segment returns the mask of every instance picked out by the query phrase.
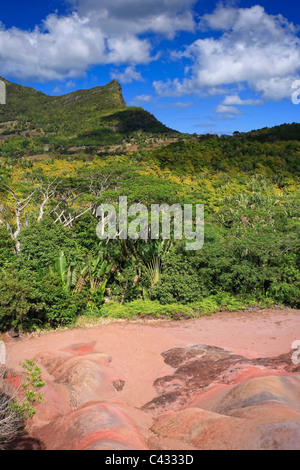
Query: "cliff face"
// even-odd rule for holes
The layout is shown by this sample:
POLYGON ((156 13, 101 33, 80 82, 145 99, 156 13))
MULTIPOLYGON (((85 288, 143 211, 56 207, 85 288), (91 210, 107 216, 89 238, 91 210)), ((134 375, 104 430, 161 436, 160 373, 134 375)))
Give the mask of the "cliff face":
POLYGON ((119 104, 122 106, 126 107, 126 103, 123 95, 123 91, 121 86, 120 83, 115 80, 114 80, 107 85, 107 89, 110 91, 115 92, 117 100, 119 100, 119 104))

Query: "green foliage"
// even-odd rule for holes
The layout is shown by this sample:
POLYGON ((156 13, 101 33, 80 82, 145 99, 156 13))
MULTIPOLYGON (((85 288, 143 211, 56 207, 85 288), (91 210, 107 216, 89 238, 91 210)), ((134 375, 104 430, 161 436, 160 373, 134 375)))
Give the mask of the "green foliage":
POLYGON ((5 271, 1 270, 0 273, 0 326, 1 330, 9 329, 11 327, 17 327, 23 322, 31 308, 29 294, 29 285, 21 280, 12 270, 5 271))
POLYGON ((45 385, 45 383, 41 378, 41 371, 35 364, 34 360, 26 360, 22 365, 24 372, 26 376, 22 383, 21 387, 24 393, 24 399, 20 402, 12 402, 10 406, 11 410, 16 413, 25 421, 32 418, 37 412, 35 408, 38 405, 45 402, 43 395, 40 391, 45 385))
POLYGON ((102 308, 101 313, 103 317, 120 318, 125 318, 129 319, 136 318, 144 318, 148 317, 155 318, 167 318, 171 319, 192 318, 198 315, 188 306, 178 304, 162 305, 156 301, 149 301, 137 300, 128 304, 122 305, 113 302, 102 308))
POLYGON ((7 230, 3 228, 0 228, 0 269, 3 268, 7 266, 13 261, 14 257, 14 249, 15 245, 9 234, 7 230))
POLYGON ((56 259, 56 269, 61 280, 64 290, 68 290, 70 286, 70 282, 69 279, 66 279, 67 275, 67 264, 65 256, 63 251, 61 251, 58 255, 56 259))
POLYGON ((249 306, 278 304, 300 309, 300 195, 299 190, 300 124, 294 124, 244 133, 236 133, 231 137, 180 135, 166 128, 151 115, 140 108, 126 108, 120 85, 114 81, 104 87, 78 91, 62 97, 49 97, 30 89, 7 83, 11 102, 0 110, 0 150, 0 330, 12 327, 28 330, 74 324, 80 315, 109 316, 120 318, 150 317, 157 318, 187 318, 220 310, 238 310, 249 306), (117 205, 119 196, 128 196, 128 204, 143 203, 150 209, 152 204, 205 204, 205 242, 202 251, 187 252, 184 240, 171 242, 119 240, 101 243, 96 234, 95 208, 103 202, 117 205), (5 185, 12 187, 15 195, 25 200, 33 190, 32 199, 20 216, 20 253, 15 254, 14 232, 17 228, 16 199, 5 185), (44 206, 45 213, 38 223, 46 186, 55 180, 57 184, 44 206), (34 162, 33 155, 39 155, 40 160, 34 162))
POLYGON ((42 155, 46 152, 53 155, 57 151, 67 154, 72 153, 77 146, 79 151, 83 149, 89 154, 93 154, 96 147, 111 145, 122 145, 124 138, 130 138, 136 132, 148 134, 172 134, 173 132, 158 121, 154 116, 140 108, 126 108, 120 84, 114 80, 105 86, 101 86, 88 90, 79 90, 63 96, 48 96, 27 87, 20 86, 5 80, 7 91, 7 105, 0 108, 0 133, 7 138, 0 142, 0 156, 19 158, 26 156, 42 155))
POLYGON ((234 311, 243 310, 252 307, 256 307, 260 305, 270 306, 274 303, 271 301, 260 304, 254 299, 249 298, 240 298, 232 296, 230 293, 222 293, 215 296, 211 296, 206 298, 201 301, 195 302, 185 305, 179 303, 175 303, 163 305, 156 301, 149 301, 137 300, 127 304, 122 305, 112 302, 101 309, 101 316, 106 317, 120 319, 135 319, 146 318, 161 319, 180 320, 196 318, 202 315, 210 315, 219 311, 234 311))

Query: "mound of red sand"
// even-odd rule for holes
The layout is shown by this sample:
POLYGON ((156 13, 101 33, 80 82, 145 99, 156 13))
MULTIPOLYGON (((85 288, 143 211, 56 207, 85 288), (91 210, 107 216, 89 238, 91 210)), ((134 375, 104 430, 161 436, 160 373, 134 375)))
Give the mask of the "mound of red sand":
MULTIPOLYGON (((8 341, 9 368, 19 372, 18 362, 33 357, 41 368, 46 385, 43 391, 47 403, 38 406, 38 412, 29 428, 34 448, 39 447, 49 449, 127 450, 138 449, 184 450, 195 449, 300 449, 300 368, 292 363, 291 343, 300 338, 300 311, 284 310, 230 314, 225 313, 186 322, 114 323, 84 330, 69 330, 35 337, 8 341)), ((16 448, 23 448, 21 444, 16 443, 16 448)))

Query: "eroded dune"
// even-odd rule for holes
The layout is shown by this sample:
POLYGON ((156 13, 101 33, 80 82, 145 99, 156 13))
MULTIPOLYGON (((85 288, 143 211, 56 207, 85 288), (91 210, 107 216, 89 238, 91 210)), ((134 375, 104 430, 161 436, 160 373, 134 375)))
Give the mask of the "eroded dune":
POLYGON ((20 373, 19 363, 27 358, 34 358, 42 370, 46 385, 43 391, 47 403, 38 406, 38 413, 31 424, 30 433, 46 449, 96 450, 168 449, 300 449, 300 367, 292 363, 292 343, 300 338, 300 310, 266 310, 257 312, 223 313, 186 322, 122 322, 106 324, 86 329, 75 329, 15 340, 6 338, 8 354, 8 367, 20 373))

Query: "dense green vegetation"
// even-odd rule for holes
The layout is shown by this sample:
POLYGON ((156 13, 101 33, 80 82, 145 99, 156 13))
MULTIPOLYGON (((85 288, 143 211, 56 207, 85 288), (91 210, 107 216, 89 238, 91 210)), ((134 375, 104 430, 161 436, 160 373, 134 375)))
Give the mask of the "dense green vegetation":
MULTIPOLYGON (((11 327, 30 329, 73 324, 79 316, 126 318, 143 317, 182 319, 223 310, 236 310, 259 305, 282 305, 300 308, 299 178, 300 132, 297 124, 228 137, 177 135, 175 142, 154 149, 146 145, 150 135, 153 141, 165 128, 142 111, 124 107, 121 101, 106 117, 102 114, 101 125, 97 127, 90 101, 84 106, 84 101, 76 108, 74 101, 66 105, 74 117, 67 117, 70 126, 75 125, 77 112, 81 114, 82 130, 71 138, 71 128, 65 132, 61 129, 55 138, 66 138, 76 146, 79 139, 90 139, 90 159, 85 152, 66 155, 62 151, 49 150, 49 158, 34 162, 27 156, 22 158, 11 143, 24 137, 5 138, 2 142, 0 169, 0 327, 3 331, 11 327), (205 244, 201 251, 186 251, 185 240, 156 241, 128 240, 100 241, 96 234, 97 219, 93 208, 104 202, 117 205, 119 196, 128 196, 128 204, 143 203, 149 208, 153 204, 205 204, 205 244), (98 155, 99 139, 110 138, 102 126, 106 119, 123 139, 129 137, 144 142, 139 151, 120 150, 113 155, 98 155), (136 133, 142 121, 145 128, 136 133), (12 153, 6 156, 10 144, 12 153)), ((45 122, 49 103, 44 96, 25 90, 36 109, 36 119, 45 122)), ((36 144, 36 136, 29 136, 27 150, 36 144)), ((114 83, 107 86, 116 100, 114 83)), ((24 117, 27 111, 19 106, 20 115, 24 117)), ((109 99, 103 106, 110 106, 114 98, 109 99)), ((53 136, 44 129, 45 134, 50 140, 53 136)), ((81 97, 81 91, 71 97, 81 97)))
POLYGON ((84 148, 85 154, 92 154, 95 146, 122 145, 143 132, 144 136, 164 136, 173 135, 175 132, 161 124, 154 116, 140 108, 127 108, 123 97, 121 85, 114 80, 105 86, 101 86, 88 90, 81 90, 62 96, 48 96, 31 88, 20 86, 5 80, 7 93, 7 105, 0 107, 0 152, 2 156, 16 158, 56 152, 56 156, 67 154, 69 149, 84 148))

